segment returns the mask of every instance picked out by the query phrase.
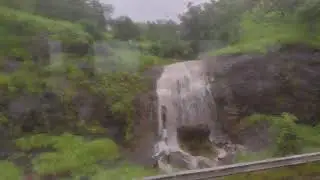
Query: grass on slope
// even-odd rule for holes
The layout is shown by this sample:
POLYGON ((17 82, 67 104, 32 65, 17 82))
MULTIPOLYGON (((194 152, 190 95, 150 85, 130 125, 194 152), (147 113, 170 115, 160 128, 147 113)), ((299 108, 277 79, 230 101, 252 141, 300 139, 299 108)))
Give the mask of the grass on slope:
POLYGON ((281 17, 278 13, 274 12, 265 15, 261 19, 257 19, 257 17, 253 14, 247 13, 243 16, 241 24, 241 36, 239 42, 216 51, 210 52, 209 55, 237 54, 250 53, 265 53, 273 49, 276 49, 282 45, 293 44, 303 44, 308 45, 312 47, 320 47, 320 23, 316 25, 317 34, 311 36, 307 29, 307 25, 299 23, 294 16, 289 16, 281 17))
POLYGON ((74 43, 85 43, 90 42, 91 38, 89 34, 85 32, 81 25, 72 23, 67 21, 55 20, 35 15, 29 13, 0 6, 0 48, 0 54, 6 56, 28 57, 29 53, 26 49, 32 47, 32 39, 35 35, 39 35, 41 33, 49 33, 49 38, 57 40, 61 40, 63 42, 71 44, 74 43))
POLYGON ((56 39, 68 41, 72 40, 76 42, 87 41, 90 35, 84 31, 81 25, 72 23, 67 21, 55 20, 39 16, 24 12, 19 11, 4 7, 0 7, 0 22, 3 28, 7 29, 10 33, 18 33, 15 35, 30 34, 35 34, 44 31, 51 32, 51 37, 56 39))

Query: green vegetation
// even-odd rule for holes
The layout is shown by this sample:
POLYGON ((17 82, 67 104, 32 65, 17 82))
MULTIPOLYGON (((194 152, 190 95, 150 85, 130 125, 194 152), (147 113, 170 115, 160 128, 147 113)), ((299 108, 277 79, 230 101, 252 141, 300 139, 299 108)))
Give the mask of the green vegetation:
POLYGON ((271 148, 260 152, 239 152, 236 157, 235 161, 238 163, 245 162, 249 162, 262 160, 270 158, 274 156, 274 150, 273 152, 271 148))
MULTIPOLYGON (((42 177, 53 176, 79 178, 87 175, 95 179, 130 179, 158 173, 152 170, 128 163, 118 163, 123 157, 120 151, 119 143, 128 145, 134 137, 133 128, 136 117, 134 103, 136 96, 148 90, 149 82, 142 74, 152 66, 159 66, 183 60, 195 59, 200 52, 212 51, 213 54, 263 53, 290 44, 305 44, 312 47, 319 47, 320 37, 319 10, 320 0, 286 0, 282 1, 268 0, 255 1, 251 0, 221 0, 199 5, 189 4, 188 11, 180 16, 181 24, 170 20, 161 20, 139 24, 128 17, 111 18, 114 8, 97 0, 57 0, 53 1, 41 0, 5 0, 0 2, 0 71, 0 126, 8 141, 15 140, 15 148, 19 153, 0 162, 1 176, 8 180, 21 179, 22 173, 31 166, 32 171, 42 177), (61 51, 53 55, 48 44, 52 39, 61 43, 61 51), (87 105, 93 112, 87 117, 79 109, 87 105), (22 157, 27 159, 27 165, 20 165, 11 161, 22 157), (109 135, 110 126, 117 129, 117 135, 109 135), (20 109, 12 106, 17 104, 23 106, 21 112, 12 111, 20 109), (16 68, 10 69, 11 64, 17 64, 16 68), (117 143, 113 139, 120 139, 117 143)), ((257 114, 247 118, 247 127, 266 119, 277 134, 276 145, 265 152, 260 152, 257 157, 280 156, 310 151, 319 147, 319 127, 313 127, 297 124, 295 116, 285 113, 278 116, 273 116, 257 114)), ((239 161, 248 160, 248 155, 252 160, 257 158, 251 154, 239 155, 239 161)), ((191 146, 196 145, 191 141, 191 146)))
POLYGON ((126 180, 130 180, 133 178, 142 178, 148 176, 156 175, 158 173, 154 170, 145 168, 136 166, 136 165, 125 164, 120 168, 114 168, 104 171, 102 171, 98 173, 92 177, 92 180, 103 180, 107 177, 111 179, 126 180))
MULTIPOLYGON (((18 70, 10 74, 2 74, 0 77, 0 89, 5 91, 3 103, 7 103, 8 99, 17 97, 22 93, 41 94, 45 91, 51 91, 56 93, 56 95, 60 97, 60 103, 65 105, 65 117, 59 117, 62 119, 47 119, 47 122, 41 122, 43 120, 39 119, 29 119, 30 123, 40 123, 48 132, 62 131, 67 130, 76 124, 78 124, 83 121, 80 119, 75 119, 73 110, 76 106, 71 104, 72 97, 76 95, 77 91, 81 89, 85 90, 93 95, 101 97, 101 102, 103 102, 107 105, 107 109, 112 112, 118 120, 128 124, 128 129, 126 132, 126 136, 129 141, 130 137, 130 124, 132 123, 134 112, 133 101, 136 95, 144 90, 146 86, 145 82, 138 72, 130 73, 126 71, 109 72, 96 75, 94 80, 89 81, 88 75, 74 66, 66 63, 61 66, 39 70, 36 66, 27 63, 18 70), (66 80, 68 83, 68 87, 63 89, 61 88, 60 83, 61 78, 66 80), (54 78, 51 74, 55 74, 54 78), (67 123, 63 123, 67 119, 67 123), (40 120, 40 122, 36 122, 34 121, 40 120)), ((23 127, 23 122, 15 122, 12 127, 15 129, 23 127)), ((149 60, 154 58, 142 57, 144 62, 143 66, 148 66, 149 60)), ((86 127, 101 124, 94 122, 85 122, 86 127)), ((4 119, 2 123, 10 124, 11 122, 4 119)), ((72 61, 68 57, 68 61, 72 61)))
MULTIPOLYGON (((306 125, 296 123, 297 119, 296 117, 288 113, 283 113, 277 116, 275 115, 254 114, 244 119, 246 123, 241 127, 244 129, 256 125, 257 123, 268 122, 271 132, 276 133, 276 143, 270 148, 260 152, 242 152, 237 155, 236 160, 238 162, 244 162, 262 160, 279 156, 286 156, 292 154, 296 154, 312 152, 319 150, 319 141, 320 135, 319 126, 313 127, 306 125)), ((273 179, 273 180, 290 178, 291 179, 307 179, 308 177, 312 177, 319 176, 320 168, 319 163, 311 163, 308 164, 286 167, 254 172, 250 173, 246 173, 228 176, 220 179, 230 180, 237 179, 273 179)))
MULTIPOLYGON (((303 24, 297 20, 295 14, 284 16, 282 16, 280 12, 274 12, 262 14, 259 11, 254 13, 245 13, 242 18, 240 26, 242 33, 238 42, 227 47, 214 52, 212 55, 232 54, 257 53, 265 53, 269 51, 269 50, 278 46, 280 47, 284 45, 295 44, 303 44, 308 45, 311 47, 320 47, 320 32, 315 36, 310 36, 308 29, 306 24, 303 24)), ((320 25, 318 22, 316 26, 320 25)))
POLYGON ((88 43, 90 39, 89 34, 84 31, 80 24, 74 24, 70 22, 66 21, 58 20, 53 20, 46 18, 15 10, 4 7, 0 7, 0 21, 2 25, 0 29, 1 37, 1 47, 2 47, 0 51, 1 55, 10 56, 21 56, 26 58, 30 58, 30 55, 27 50, 30 46, 30 44, 36 35, 40 33, 49 33, 49 38, 63 41, 63 42, 71 44, 74 43, 88 43))
MULTIPOLYGON (((93 177, 93 179, 100 179, 103 177, 111 177, 128 180, 134 178, 141 177, 145 175, 152 175, 156 173, 156 171, 151 170, 141 167, 131 165, 127 163, 121 163, 121 166, 116 166, 111 164, 118 164, 114 162, 120 158, 119 149, 117 145, 112 140, 103 138, 94 139, 90 140, 80 136, 64 133, 64 134, 57 136, 46 134, 39 134, 21 138, 16 140, 16 144, 19 149, 25 152, 30 152, 37 150, 45 149, 49 152, 43 152, 31 160, 33 173, 34 172, 41 177, 45 177, 49 175, 53 175, 63 177, 71 177, 75 178, 85 176, 93 177)), ((7 163, 6 166, 12 165, 7 163)))
MULTIPOLYGON (((22 172, 31 168, 35 175, 44 178, 51 176, 77 179, 84 176, 100 179, 105 176, 117 179, 129 179, 158 173, 152 170, 128 163, 118 163, 118 161, 124 161, 118 146, 107 134, 109 129, 102 124, 111 123, 117 124, 124 143, 129 143, 133 137, 132 130, 135 114, 133 102, 137 95, 145 90, 149 82, 141 74, 152 65, 170 63, 171 60, 140 53, 136 45, 124 42, 113 45, 112 41, 120 42, 111 32, 106 32, 104 27, 106 22, 101 23, 101 14, 91 14, 92 6, 87 6, 84 0, 80 6, 89 9, 78 11, 77 5, 71 3, 72 7, 61 0, 50 4, 45 1, 39 1, 33 6, 31 0, 27 0, 24 5, 30 5, 29 9, 21 6, 16 1, 0 2, 0 22, 4 25, 0 28, 1 40, 0 58, 2 71, 0 75, 1 111, 0 125, 9 136, 8 141, 18 138, 15 144, 17 153, 8 157, 8 161, 0 162, 1 169, 6 170, 1 176, 9 180, 17 180, 24 176, 22 172), (32 107, 26 110, 24 115, 16 118, 8 108, 10 103, 24 96, 33 97, 32 101, 43 100, 49 94, 52 100, 39 105, 36 109, 32 107), (97 115, 93 115, 84 119, 79 118, 78 98, 95 100, 94 110, 97 115), (50 57, 48 40, 58 40, 61 44, 61 52, 50 57), (95 40, 106 41, 107 47, 103 46, 102 49, 106 54, 95 52, 95 40), (7 72, 9 60, 20 65, 13 71, 7 72), (11 164, 11 160, 24 161, 23 165, 15 162, 11 164), (70 16, 69 12, 82 14, 74 17, 70 16), (86 68, 78 68, 84 64, 86 68), (130 172, 123 176, 124 172, 130 172)), ((89 3, 98 3, 97 1, 91 0, 89 3)), ((2 145, 11 147, 11 143, 2 145)), ((94 8, 100 7, 96 4, 94 8)))
POLYGON ((181 16, 182 38, 190 40, 190 39, 199 41, 198 46, 202 51, 208 51, 209 55, 239 54, 250 53, 264 53, 273 50, 278 50, 279 47, 290 44, 302 44, 314 47, 320 47, 319 40, 320 36, 319 31, 319 7, 320 1, 316 0, 310 0, 306 1, 300 0, 285 0, 281 1, 271 0, 261 0, 257 1, 249 0, 223 0, 197 5, 189 4, 188 11, 181 16), (212 50, 201 47, 209 41, 214 48, 210 49, 212 50))
POLYGON ((85 32, 80 24, 76 24, 66 21, 49 19, 44 17, 38 16, 12 9, 4 7, 0 7, 1 12, 0 17, 1 23, 3 24, 2 28, 10 29, 9 33, 13 33, 12 30, 23 33, 21 35, 36 35, 36 33, 40 33, 42 31, 48 31, 51 35, 51 37, 60 40, 72 40, 76 42, 88 42, 89 34, 85 32))
POLYGON ((277 134, 276 138, 276 142, 273 147, 270 147, 270 149, 263 152, 256 153, 240 154, 238 158, 240 162, 241 161, 254 160, 259 160, 271 157, 278 156, 284 156, 292 154, 297 154, 305 152, 319 148, 319 141, 320 133, 318 130, 319 127, 313 127, 311 126, 298 124, 296 123, 297 119, 294 115, 287 113, 283 113, 278 116, 274 115, 254 114, 244 119, 245 122, 242 126, 242 131, 249 127, 251 127, 258 123, 264 122, 268 123, 270 127, 270 131, 277 134))
MULTIPOLYGON (((79 88, 83 89, 96 96, 100 96, 106 105, 106 111, 111 111, 115 119, 123 122, 127 125, 125 136, 128 140, 132 137, 131 130, 134 113, 133 101, 136 96, 145 89, 147 82, 142 78, 141 73, 151 66, 158 64, 165 64, 171 61, 148 55, 143 55, 136 49, 130 45, 123 46, 123 43, 112 48, 112 42, 109 56, 93 56, 89 54, 84 56, 82 51, 86 51, 90 52, 90 48, 84 47, 84 50, 82 45, 91 46, 91 40, 95 39, 94 34, 87 25, 79 21, 79 24, 70 23, 67 18, 57 18, 51 19, 33 14, 18 8, 12 9, 5 7, 1 7, 0 20, 4 25, 1 32, 4 39, 0 42, 4 44, 3 45, 1 56, 7 57, 24 58, 23 64, 16 72, 1 74, 0 80, 1 82, 0 88, 6 93, 2 94, 9 99, 3 99, 3 103, 7 103, 13 98, 18 97, 21 93, 36 94, 40 95, 45 91, 52 91, 59 95, 66 112, 65 116, 55 120, 55 123, 67 120, 67 124, 63 124, 64 128, 57 124, 53 125, 53 119, 46 122, 33 122, 36 124, 42 124, 39 130, 45 126, 47 131, 51 132, 58 130, 60 132, 69 129, 75 124, 81 124, 82 120, 74 119, 75 114, 71 99, 76 95, 79 88), (49 33, 49 36, 41 40, 46 41, 50 39, 60 40, 62 42, 63 50, 68 52, 55 57, 54 62, 47 67, 39 68, 29 60, 40 52, 42 54, 41 61, 47 61, 43 58, 48 58, 46 54, 47 49, 42 49, 34 54, 34 51, 43 45, 39 44, 31 48, 35 50, 28 50, 33 37, 44 32, 49 33), (90 79, 90 72, 84 72, 77 67, 78 63, 93 64, 90 71, 100 71, 95 74, 94 79, 90 79), (61 89, 61 78, 66 80, 69 83, 68 88, 61 89), (68 49, 78 49, 70 54, 68 49), (110 62, 113 66, 110 72, 110 62), (107 62, 106 66, 102 65, 107 62), (65 75, 67 79, 63 78, 65 75)), ((19 136, 24 122, 13 123, 10 120, 5 124, 16 130, 14 135, 19 136)), ((2 112, 5 117, 7 112, 2 112)), ((92 126, 87 123, 86 126, 92 126)), ((105 50, 109 51, 109 47, 105 50)))
POLYGON ((19 169, 19 168, 15 166, 12 162, 6 161, 0 161, 0 167, 1 179, 12 180, 17 180, 21 179, 22 175, 22 173, 19 169))
POLYGON ((308 179, 314 177, 319 176, 320 168, 320 164, 318 163, 308 163, 310 164, 292 166, 290 167, 286 167, 254 172, 250 173, 246 173, 229 176, 220 179, 227 180, 257 180, 270 179, 274 180, 289 179, 294 179, 292 180, 299 179, 308 179))

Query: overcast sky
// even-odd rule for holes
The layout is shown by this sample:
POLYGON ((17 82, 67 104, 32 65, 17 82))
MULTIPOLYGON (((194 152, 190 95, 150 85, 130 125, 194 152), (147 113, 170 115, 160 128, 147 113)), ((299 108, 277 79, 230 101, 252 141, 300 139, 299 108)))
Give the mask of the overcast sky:
POLYGON ((209 0, 100 0, 105 3, 113 4, 115 8, 115 16, 123 15, 127 15, 133 19, 133 20, 140 21, 152 20, 161 19, 167 19, 169 18, 177 20, 177 15, 185 10, 188 2, 200 3, 208 1, 209 0))

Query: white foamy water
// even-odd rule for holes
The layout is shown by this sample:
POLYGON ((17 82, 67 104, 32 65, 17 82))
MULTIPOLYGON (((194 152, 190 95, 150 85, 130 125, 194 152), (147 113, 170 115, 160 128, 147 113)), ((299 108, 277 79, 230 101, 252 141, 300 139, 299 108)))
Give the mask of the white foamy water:
POLYGON ((157 82, 158 108, 158 133, 160 133, 163 128, 163 123, 161 117, 161 106, 164 106, 168 109, 166 114, 167 118, 168 145, 173 151, 182 153, 186 159, 186 162, 194 162, 196 158, 181 150, 177 135, 177 129, 180 127, 195 127, 199 125, 207 126, 211 129, 214 129, 214 122, 216 119, 216 108, 212 98, 208 83, 208 77, 207 77, 203 61, 198 60, 194 61, 189 61, 172 64, 164 67, 162 75, 157 82))

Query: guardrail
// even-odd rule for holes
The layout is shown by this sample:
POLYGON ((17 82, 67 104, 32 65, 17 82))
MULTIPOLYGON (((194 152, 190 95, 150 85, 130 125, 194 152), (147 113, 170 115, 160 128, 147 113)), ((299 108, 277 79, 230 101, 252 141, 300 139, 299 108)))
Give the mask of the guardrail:
POLYGON ((217 167, 213 168, 209 168, 197 170, 191 170, 165 175, 161 175, 150 177, 145 177, 144 180, 210 180, 215 178, 220 177, 236 174, 256 171, 265 170, 269 169, 302 164, 315 162, 320 160, 320 152, 315 153, 311 153, 279 158, 275 158, 252 162, 246 163, 241 163, 230 165, 217 167))

